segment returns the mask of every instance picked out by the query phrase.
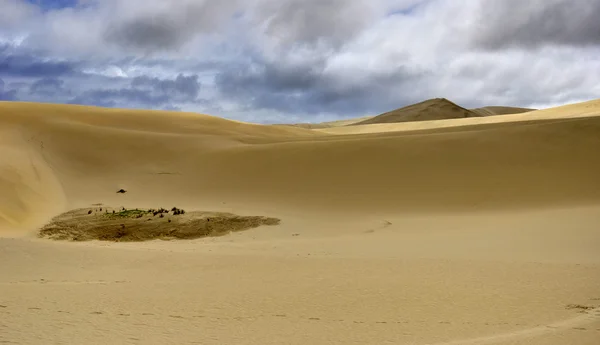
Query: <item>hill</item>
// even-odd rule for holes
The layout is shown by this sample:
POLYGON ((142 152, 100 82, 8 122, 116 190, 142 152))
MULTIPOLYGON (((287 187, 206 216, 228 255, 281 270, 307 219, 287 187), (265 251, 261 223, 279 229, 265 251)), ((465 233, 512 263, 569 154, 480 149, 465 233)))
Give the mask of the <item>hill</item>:
POLYGON ((350 125, 357 125, 383 123, 394 123, 405 122, 424 121, 465 118, 479 117, 480 115, 462 107, 444 98, 436 98, 411 105, 388 112, 363 121, 356 122, 350 125))

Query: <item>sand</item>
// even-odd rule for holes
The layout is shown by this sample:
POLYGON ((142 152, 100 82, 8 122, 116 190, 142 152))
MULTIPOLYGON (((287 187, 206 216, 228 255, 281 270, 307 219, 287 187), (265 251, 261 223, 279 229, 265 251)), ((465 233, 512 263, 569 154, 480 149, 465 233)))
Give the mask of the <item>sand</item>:
POLYGON ((521 114, 451 120, 350 126, 319 129, 248 124, 198 114, 121 110, 75 106, 0 102, 0 343, 170 344, 598 344, 600 337, 600 166, 600 100, 567 106, 521 114), (117 243, 56 241, 37 238, 38 230, 58 214, 100 203, 129 209, 176 205, 184 209, 251 216, 262 215, 281 219, 281 223, 216 237, 182 240, 117 243), (114 193, 123 187, 127 194, 114 193))

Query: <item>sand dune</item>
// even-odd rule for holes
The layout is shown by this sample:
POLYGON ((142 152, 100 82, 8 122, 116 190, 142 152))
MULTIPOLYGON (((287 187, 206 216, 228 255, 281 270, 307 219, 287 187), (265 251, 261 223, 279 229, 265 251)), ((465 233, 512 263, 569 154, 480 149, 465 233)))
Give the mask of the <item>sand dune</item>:
POLYGON ((352 125, 358 125, 384 123, 394 123, 418 121, 425 121, 477 117, 482 115, 464 108, 443 98, 436 98, 391 111, 360 122, 353 123, 352 125))
POLYGON ((525 108, 512 107, 500 106, 488 106, 486 107, 471 109, 470 110, 482 116, 491 116, 500 115, 515 114, 524 113, 534 111, 537 109, 525 108))
MULTIPOLYGON (((600 100, 533 112, 493 117, 470 117, 472 113, 441 99, 432 104, 440 111, 450 107, 460 119, 388 124, 391 114, 372 123, 314 129, 250 124, 200 114, 125 110, 75 106, 0 102, 0 297, 0 339, 25 344, 79 341, 90 344, 139 342, 143 343, 330 344, 366 343, 377 344, 530 344, 596 344, 600 336, 600 259, 600 182, 600 100), (281 225, 262 227, 215 238, 137 243, 64 243, 36 238, 37 230, 57 214, 99 203, 113 207, 146 208, 171 205, 201 211, 270 216, 281 219, 281 225), (114 193, 123 187, 127 194, 114 193)), ((421 117, 422 109, 414 109, 413 119, 421 117)))

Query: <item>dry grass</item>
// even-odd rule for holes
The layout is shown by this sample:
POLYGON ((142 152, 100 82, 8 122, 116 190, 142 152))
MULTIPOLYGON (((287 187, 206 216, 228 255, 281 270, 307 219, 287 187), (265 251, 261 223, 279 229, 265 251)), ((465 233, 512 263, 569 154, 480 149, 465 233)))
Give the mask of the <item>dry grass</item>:
POLYGON ((182 214, 173 214, 178 212, 163 209, 153 210, 145 210, 139 209, 131 210, 104 208, 102 212, 98 209, 80 209, 71 211, 58 216, 40 230, 39 236, 55 240, 80 241, 98 240, 103 241, 126 242, 135 242, 159 239, 167 240, 172 239, 193 239, 212 236, 220 236, 233 232, 246 230, 265 225, 276 225, 280 223, 280 219, 257 216, 242 216, 226 213, 198 212, 190 212, 182 214))

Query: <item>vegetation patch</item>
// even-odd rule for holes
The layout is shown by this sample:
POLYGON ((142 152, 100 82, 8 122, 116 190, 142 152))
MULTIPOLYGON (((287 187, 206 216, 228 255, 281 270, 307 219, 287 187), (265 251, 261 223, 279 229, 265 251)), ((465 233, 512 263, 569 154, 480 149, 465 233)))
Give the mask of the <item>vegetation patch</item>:
POLYGON ((583 313, 596 308, 593 306, 592 306, 576 304, 570 304, 566 306, 566 309, 573 310, 578 310, 578 311, 583 313))
POLYGON ((99 208, 95 207, 70 211, 56 217, 39 231, 39 237, 56 240, 79 241, 87 241, 94 240, 120 242, 133 242, 160 239, 166 240, 177 239, 194 239, 213 236, 221 236, 233 232, 248 230, 265 225, 279 225, 280 219, 258 216, 242 216, 229 213, 203 212, 190 212, 174 207, 169 210, 163 208, 155 209, 127 209, 99 208))

